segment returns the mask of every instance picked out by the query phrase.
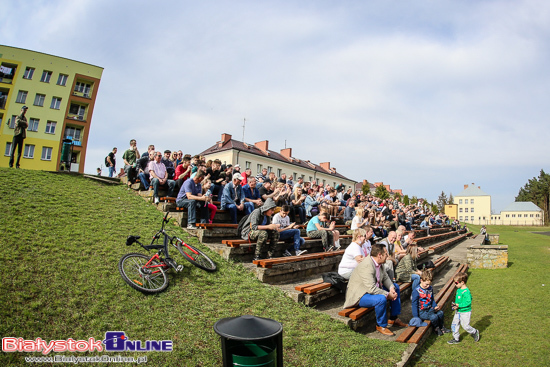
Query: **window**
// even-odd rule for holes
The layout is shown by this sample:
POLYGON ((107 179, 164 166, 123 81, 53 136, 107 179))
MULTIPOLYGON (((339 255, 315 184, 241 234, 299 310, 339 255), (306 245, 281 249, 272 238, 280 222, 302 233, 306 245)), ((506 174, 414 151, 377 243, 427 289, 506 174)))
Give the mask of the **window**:
POLYGON ((273 170, 271 166, 269 166, 267 167, 268 173, 272 172, 272 170, 273 170))
POLYGON ((281 169, 277 169, 277 177, 281 177, 282 173, 282 170, 281 169))
POLYGON ((81 131, 82 130, 72 127, 67 127, 65 130, 65 138, 70 138, 76 141, 80 141, 81 131))
POLYGON ((39 119, 31 118, 30 118, 29 122, 28 131, 38 131, 39 119))
POLYGON ((49 134, 53 134, 55 133, 56 123, 57 122, 49 121, 48 121, 46 125, 45 133, 49 134))
POLYGON ((468 222, 468 216, 465 216, 464 219, 465 222, 468 222))
POLYGON ((471 216, 471 220, 473 223, 474 219, 474 216, 471 216))
POLYGON ((49 71, 44 70, 40 81, 42 82, 49 83, 52 73, 53 72, 49 71))
POLYGON ((18 93, 16 100, 16 103, 22 103, 22 104, 26 103, 26 100, 28 92, 26 91, 21 91, 21 89, 18 93))
POLYGON ((531 219, 533 217, 535 216, 532 214, 530 214, 531 219))
POLYGON ((24 150, 23 157, 26 158, 30 158, 30 159, 34 158, 34 150, 35 146, 33 145, 27 144, 24 146, 24 150))
POLYGON ((509 218, 509 214, 506 214, 506 218, 509 218))
POLYGON ((75 85, 75 87, 74 91, 77 92, 83 93, 85 97, 88 97, 90 92, 91 84, 89 84, 81 82, 77 82, 75 85))
POLYGON ((312 176, 309 176, 309 182, 312 182, 312 176))
POLYGON ((257 172, 259 175, 262 171, 262 166, 261 164, 257 164, 257 172))
POLYGON ((459 199, 459 204, 462 204, 463 202, 463 200, 461 199, 459 199))
POLYGON ((459 213, 462 213, 463 212, 463 208, 459 208, 459 213))
POLYGON ((459 219, 461 221, 463 221, 463 216, 460 216, 459 219))
POLYGON ((465 208, 465 213, 468 213, 468 208, 465 208))
POLYGON ((4 155, 6 156, 10 156, 11 154, 11 147, 12 143, 11 142, 7 142, 6 144, 5 153, 4 155))
POLYGON ((474 199, 470 199, 470 204, 474 204, 474 199))
POLYGON ((60 109, 61 98, 57 97, 53 97, 52 100, 50 108, 53 109, 60 109))
POLYGON ((512 218, 515 218, 516 216, 516 214, 512 214, 512 218))
POLYGON ((540 216, 540 214, 536 214, 536 217, 539 218, 540 216))
POLYGON ((65 86, 68 78, 68 75, 63 74, 59 74, 58 80, 57 81, 57 85, 65 86))
POLYGON ((37 106, 43 106, 45 98, 45 95, 37 93, 34 101, 34 105, 37 106))
POLYGON ((470 211, 472 214, 474 212, 474 208, 471 208, 470 211))
POLYGON ((52 152, 52 148, 50 147, 43 147, 42 152, 42 154, 41 159, 44 160, 50 161, 51 160, 52 152))
POLYGON ((30 67, 27 67, 24 73, 23 78, 26 79, 32 79, 35 69, 30 67))
POLYGON ((251 168, 251 163, 252 162, 246 161, 245 165, 245 169, 247 169, 251 168))
POLYGON ((465 199, 465 204, 468 204, 468 199, 465 199))
POLYGON ((70 114, 77 115, 78 117, 78 119, 83 120, 84 118, 85 111, 85 107, 81 105, 75 104, 71 104, 69 111, 70 114))
POLYGON ((12 115, 12 117, 10 121, 9 127, 10 129, 14 129, 15 127, 16 120, 17 116, 16 115, 12 115))
POLYGON ((297 174, 295 171, 293 174, 293 181, 296 181, 297 179, 297 174))

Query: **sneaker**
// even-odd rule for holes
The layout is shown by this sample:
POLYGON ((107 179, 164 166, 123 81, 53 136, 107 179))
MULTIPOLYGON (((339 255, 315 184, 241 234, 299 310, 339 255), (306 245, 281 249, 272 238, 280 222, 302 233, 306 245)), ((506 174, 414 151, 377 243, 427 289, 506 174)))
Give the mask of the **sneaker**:
POLYGON ((444 334, 442 330, 438 327, 439 328, 435 328, 435 332, 436 332, 438 336, 443 336, 443 334, 444 334))
POLYGON ((459 342, 461 341, 454 339, 452 339, 448 341, 448 344, 452 345, 457 344, 461 343, 459 342))
POLYGON ((283 256, 288 257, 288 256, 292 256, 292 255, 288 250, 285 250, 284 254, 283 252, 283 256))
POLYGON ((159 198, 157 197, 154 198, 154 203, 157 204, 159 203, 159 198))
POLYGON ((296 252, 296 256, 299 256, 306 253, 308 251, 306 250, 299 250, 297 251, 296 252))
POLYGON ((189 230, 190 229, 196 229, 196 225, 194 224, 188 224, 186 228, 189 230))
POLYGON ((478 342, 480 339, 480 335, 479 330, 476 330, 476 331, 473 336, 475 342, 478 342))
POLYGON ((333 251, 334 247, 335 246, 330 246, 327 250, 326 248, 326 252, 330 252, 333 251))
POLYGON ((341 246, 339 243, 334 245, 335 249, 335 251, 340 249, 341 247, 341 246))

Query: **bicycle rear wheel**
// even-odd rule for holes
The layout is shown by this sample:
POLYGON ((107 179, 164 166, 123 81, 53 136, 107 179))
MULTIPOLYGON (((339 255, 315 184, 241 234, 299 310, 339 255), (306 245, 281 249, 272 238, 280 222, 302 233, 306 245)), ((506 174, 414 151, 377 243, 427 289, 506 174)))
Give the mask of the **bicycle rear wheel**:
POLYGON ((194 265, 202 269, 207 271, 212 272, 216 271, 217 267, 215 263, 205 254, 201 251, 195 247, 184 242, 180 239, 177 239, 176 247, 181 254, 190 262, 194 265))
POLYGON ((146 266, 146 265, 152 257, 137 253, 130 253, 123 256, 120 260, 118 266, 121 276, 131 287, 144 293, 154 294, 163 291, 168 285, 168 277, 160 262, 156 260, 153 261, 146 266))

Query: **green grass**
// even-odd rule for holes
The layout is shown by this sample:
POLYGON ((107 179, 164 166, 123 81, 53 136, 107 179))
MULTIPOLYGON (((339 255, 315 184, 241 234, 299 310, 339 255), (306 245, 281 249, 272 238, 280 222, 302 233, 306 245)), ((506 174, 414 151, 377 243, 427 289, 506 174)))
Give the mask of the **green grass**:
MULTIPOLYGON (((447 344, 449 336, 438 337, 432 336, 416 355, 416 366, 550 366, 550 360, 550 271, 550 237, 530 232, 550 232, 550 227, 528 227, 487 226, 488 233, 492 234, 496 233, 501 234, 499 244, 509 245, 509 268, 499 270, 470 270, 468 285, 473 295, 473 304, 471 325, 481 331, 481 341, 477 343, 461 329, 461 344, 452 346, 447 344)), ((450 327, 452 312, 446 309, 446 326, 450 327)), ((468 225, 469 230, 479 234, 479 226, 468 225)))
MULTIPOLYGON (((323 314, 293 302, 275 287, 265 286, 240 265, 228 263, 193 239, 189 239, 212 257, 218 265, 219 271, 210 274, 189 264, 178 254, 174 254, 175 259, 186 267, 182 273, 170 274, 170 287, 159 295, 146 296, 126 285, 118 273, 117 264, 122 255, 129 252, 146 252, 137 246, 128 248, 124 245, 127 234, 136 234, 147 240, 159 228, 162 216, 154 207, 121 186, 111 187, 77 176, 24 170, 0 169, 0 211, 1 215, 0 248, 0 336, 30 339, 102 339, 106 331, 123 330, 132 340, 149 340, 170 339, 174 341, 174 349, 172 353, 147 352, 149 366, 217 366, 221 364, 221 350, 219 337, 213 330, 214 323, 221 318, 250 314, 273 319, 282 323, 285 366, 366 366, 393 365, 399 361, 406 345, 370 339, 323 314)), ((23 358, 36 353, 2 353, 0 357, 0 366, 28 365, 23 358)), ((186 238, 181 229, 169 224, 179 236, 186 238)), ((136 353, 121 353, 126 356, 143 356, 136 353)))

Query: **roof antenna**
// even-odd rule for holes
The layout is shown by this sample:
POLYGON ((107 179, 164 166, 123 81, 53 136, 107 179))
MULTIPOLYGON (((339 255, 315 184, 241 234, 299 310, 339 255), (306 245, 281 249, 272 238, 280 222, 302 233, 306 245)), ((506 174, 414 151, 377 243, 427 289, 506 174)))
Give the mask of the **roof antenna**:
POLYGON ((242 124, 243 129, 243 133, 242 142, 246 141, 244 139, 245 134, 245 130, 246 118, 244 118, 243 121, 243 126, 242 124))

